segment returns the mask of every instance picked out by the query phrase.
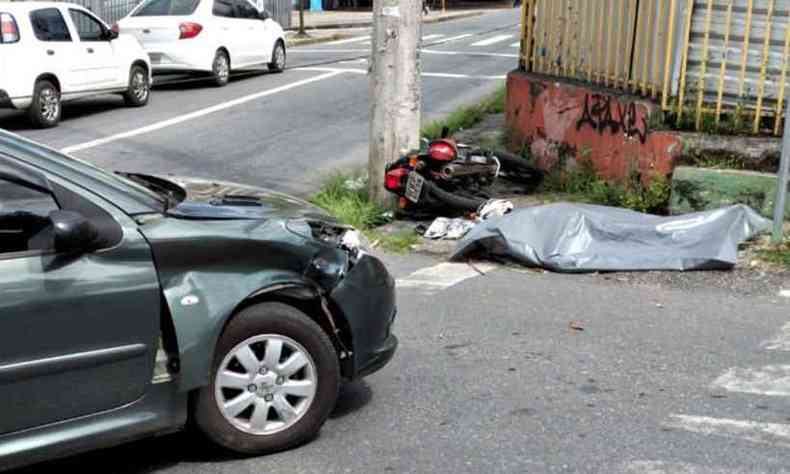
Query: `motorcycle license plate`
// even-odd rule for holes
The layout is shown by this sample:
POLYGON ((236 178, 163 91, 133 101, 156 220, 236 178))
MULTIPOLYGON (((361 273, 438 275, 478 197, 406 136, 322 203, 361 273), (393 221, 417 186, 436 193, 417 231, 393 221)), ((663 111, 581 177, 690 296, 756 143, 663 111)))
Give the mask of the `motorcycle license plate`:
POLYGON ((405 192, 405 197, 409 200, 414 203, 418 203, 420 198, 425 179, 421 175, 416 172, 411 172, 409 175, 405 192))

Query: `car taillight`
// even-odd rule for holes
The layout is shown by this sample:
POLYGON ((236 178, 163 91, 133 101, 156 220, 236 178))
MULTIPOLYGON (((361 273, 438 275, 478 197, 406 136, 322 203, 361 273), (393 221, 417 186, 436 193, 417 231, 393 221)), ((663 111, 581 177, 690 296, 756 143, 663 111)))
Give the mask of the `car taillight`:
POLYGON ((197 23, 187 22, 179 24, 180 35, 179 39, 190 39, 195 37, 199 35, 203 28, 203 26, 197 23))
POLYGON ((114 23, 111 28, 111 31, 117 34, 120 33, 120 28, 118 24, 119 23, 114 23))
POLYGON ((9 13, 0 13, 0 43, 14 43, 20 40, 19 31, 15 19, 9 13))
POLYGON ((451 143, 445 140, 441 140, 432 143, 429 147, 429 154, 432 159, 439 161, 451 161, 457 158, 457 152, 455 146, 451 143))
POLYGON ((397 168, 386 173, 385 180, 385 188, 390 191, 397 192, 405 188, 405 180, 409 173, 409 170, 405 168, 397 168))

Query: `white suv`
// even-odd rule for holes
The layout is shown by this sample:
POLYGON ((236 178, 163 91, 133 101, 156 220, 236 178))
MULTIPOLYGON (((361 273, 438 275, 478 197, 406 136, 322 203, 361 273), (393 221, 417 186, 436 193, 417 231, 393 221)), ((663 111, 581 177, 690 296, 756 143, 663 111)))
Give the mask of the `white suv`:
POLYGON ((120 36, 87 10, 77 5, 66 3, 28 2, 0 2, 0 107, 26 109, 33 124, 42 128, 55 126, 59 122, 61 114, 61 102, 98 94, 121 93, 129 106, 143 106, 148 102, 151 82, 150 63, 147 55, 135 38, 120 36))
POLYGON ((147 0, 134 9, 129 15, 112 27, 116 31, 133 35, 140 41, 148 53, 155 73, 191 72, 210 73, 216 85, 223 86, 227 84, 231 70, 238 70, 266 64, 271 71, 280 72, 285 68, 286 55, 284 30, 262 8, 262 0, 257 7, 247 0, 147 0))

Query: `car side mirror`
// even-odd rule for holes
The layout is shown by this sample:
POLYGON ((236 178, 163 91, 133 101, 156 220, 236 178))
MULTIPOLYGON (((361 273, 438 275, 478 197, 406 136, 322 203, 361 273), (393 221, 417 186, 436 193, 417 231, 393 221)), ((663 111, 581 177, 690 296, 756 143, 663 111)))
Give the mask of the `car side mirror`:
POLYGON ((271 18, 271 16, 268 11, 264 10, 265 11, 260 12, 259 16, 260 20, 264 20, 263 21, 267 20, 271 18))
POLYGON ((99 237, 98 229, 87 219, 81 214, 77 212, 60 210, 51 212, 49 216, 50 221, 53 227, 55 251, 61 253, 86 253, 95 250, 99 237))
POLYGON ((115 40, 119 38, 119 33, 115 31, 111 30, 107 30, 106 34, 105 35, 106 39, 110 41, 115 40))

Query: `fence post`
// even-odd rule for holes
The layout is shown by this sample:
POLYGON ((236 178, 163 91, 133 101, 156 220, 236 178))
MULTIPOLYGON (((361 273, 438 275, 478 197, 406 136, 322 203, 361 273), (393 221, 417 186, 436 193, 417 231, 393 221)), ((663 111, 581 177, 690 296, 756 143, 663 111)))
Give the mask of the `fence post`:
POLYGON ((785 116, 785 124, 783 138, 783 142, 780 165, 777 175, 777 189, 775 203, 772 241, 776 244, 783 242, 783 228, 787 194, 788 176, 790 169, 790 101, 788 101, 785 116))

